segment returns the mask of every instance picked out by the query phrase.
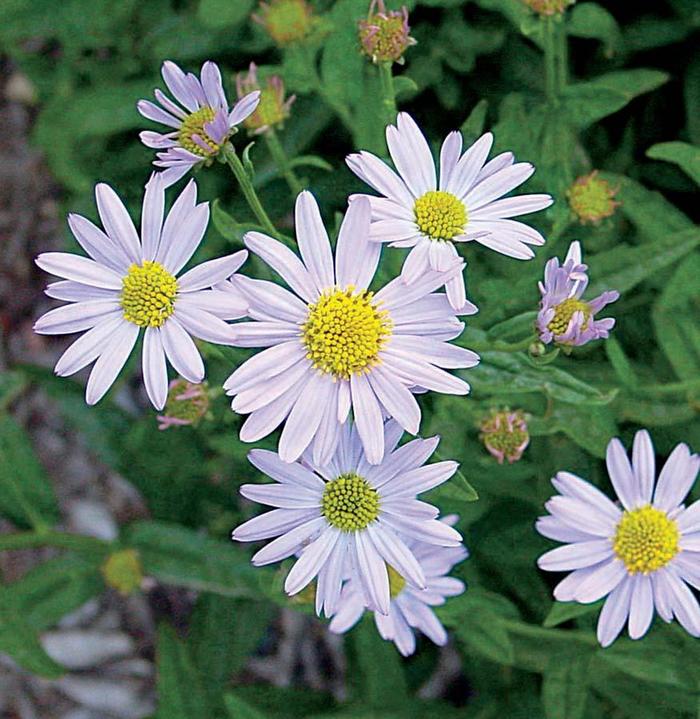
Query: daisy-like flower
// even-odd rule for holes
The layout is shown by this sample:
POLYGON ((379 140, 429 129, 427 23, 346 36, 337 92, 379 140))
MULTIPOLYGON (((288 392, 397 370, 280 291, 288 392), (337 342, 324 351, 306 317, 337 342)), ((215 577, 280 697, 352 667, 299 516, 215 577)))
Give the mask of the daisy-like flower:
MULTIPOLYGON (((349 155, 346 161, 352 172, 383 196, 360 195, 369 198, 372 208, 371 241, 389 243, 394 247, 412 247, 401 272, 407 284, 415 282, 428 269, 445 270, 459 261, 454 243, 475 241, 500 253, 520 259, 530 259, 535 255, 529 245, 542 245, 546 241, 537 230, 510 218, 544 209, 552 204, 552 197, 546 194, 534 194, 498 199, 523 183, 534 173, 534 167, 528 163, 514 163, 514 155, 507 151, 486 162, 493 143, 493 134, 486 133, 462 154, 462 134, 457 131, 451 132, 441 146, 439 180, 432 154, 425 137, 408 113, 398 113, 397 126, 389 125, 386 130, 388 148, 398 174, 373 154, 365 151, 349 155)), ((446 289, 451 305, 459 311, 466 303, 464 278, 460 273, 447 280, 446 289)))
POLYGON ((164 219, 164 182, 155 172, 146 186, 143 203, 140 238, 126 209, 114 191, 106 184, 98 184, 95 190, 97 205, 104 231, 80 215, 69 215, 68 222, 73 235, 90 258, 62 252, 42 253, 35 262, 47 272, 65 279, 49 285, 45 294, 70 304, 51 310, 38 319, 34 326, 36 332, 50 335, 86 332, 64 352, 54 370, 60 376, 72 375, 94 361, 86 389, 86 402, 91 405, 99 401, 111 386, 127 360, 142 328, 144 332, 142 364, 146 391, 154 407, 159 410, 165 406, 168 390, 166 359, 181 376, 193 383, 202 382, 205 373, 202 360, 191 336, 215 343, 231 344, 233 328, 224 321, 245 316, 248 307, 242 297, 234 292, 224 293, 210 288, 234 273, 247 258, 246 251, 205 262, 177 277, 201 242, 209 220, 209 203, 196 204, 196 183, 190 181, 164 219))
POLYGON ((584 302, 581 298, 588 284, 587 266, 583 264, 580 243, 576 241, 571 243, 563 265, 560 266, 558 257, 550 259, 545 266, 544 283, 540 282, 541 304, 536 323, 540 339, 546 344, 553 343, 565 346, 579 346, 595 339, 606 338, 615 324, 615 318, 595 319, 595 314, 608 304, 617 300, 620 294, 616 291, 606 291, 593 300, 584 302))
MULTIPOLYGON (((448 639, 448 634, 431 607, 443 605, 448 597, 456 596, 464 593, 465 585, 461 580, 447 576, 453 567, 469 556, 465 546, 451 547, 440 547, 409 539, 405 543, 413 553, 425 575, 425 589, 419 589, 412 586, 391 566, 387 566, 390 589, 390 603, 388 615, 374 612, 375 625, 383 639, 393 641, 403 656, 408 656, 414 653, 416 646, 414 629, 424 634, 438 646, 444 646, 448 639)), ((357 579, 351 577, 343 587, 338 604, 338 609, 333 617, 329 627, 332 632, 344 633, 353 627, 361 618, 366 608, 363 591, 357 579)), ((454 524, 458 517, 452 515, 441 520, 450 525, 454 524)))
POLYGON ((642 430, 635 434, 631 465, 621 441, 614 439, 608 444, 606 461, 609 475, 622 507, 615 503, 594 486, 568 472, 559 472, 551 482, 559 493, 544 504, 550 515, 538 519, 537 529, 544 536, 567 544, 543 554, 538 562, 541 569, 572 572, 554 588, 556 600, 592 603, 607 595, 598 623, 597 636, 602 646, 611 645, 628 620, 629 637, 637 640, 648 631, 655 611, 668 623, 675 617, 690 635, 700 636, 700 608, 687 584, 700 589, 700 500, 686 508, 683 503, 695 480, 700 464, 700 457, 691 453, 685 444, 677 445, 663 467, 656 483, 654 449, 648 431, 642 430))
POLYGON ((284 582, 288 595, 296 595, 318 576, 316 592, 316 611, 330 616, 336 611, 343 581, 349 574, 356 576, 367 606, 385 615, 390 610, 390 582, 387 566, 391 567, 413 587, 425 590, 428 584, 425 571, 402 537, 440 547, 460 547, 462 537, 451 527, 437 520, 438 509, 416 499, 417 495, 447 481, 457 469, 457 462, 445 461, 423 466, 436 449, 440 438, 416 439, 396 448, 403 431, 396 422, 391 421, 379 429, 379 438, 385 448, 385 458, 379 466, 369 464, 356 426, 349 422, 342 427, 336 450, 329 462, 318 466, 308 450, 299 462, 287 464, 275 452, 252 449, 248 458, 256 468, 276 480, 279 484, 246 484, 240 488, 242 496, 277 508, 242 524, 232 532, 232 539, 240 541, 256 541, 277 537, 252 557, 253 565, 262 566, 301 553, 284 582))
POLYGON ((138 100, 137 107, 141 115, 148 119, 172 128, 170 132, 163 134, 151 131, 141 131, 140 140, 148 147, 159 150, 154 165, 164 169, 162 173, 168 185, 173 184, 197 164, 210 161, 219 154, 224 144, 236 130, 236 126, 245 120, 257 108, 260 93, 256 90, 244 96, 230 110, 223 87, 220 70, 216 64, 210 61, 205 62, 201 69, 201 80, 192 73, 186 74, 172 61, 164 61, 161 74, 174 99, 175 103, 157 88, 154 92, 158 104, 145 100, 138 100))
MULTIPOLYGON (((468 368, 479 362, 475 352, 447 344, 464 329, 443 294, 430 294, 462 268, 457 264, 447 273, 428 270, 409 287, 399 277, 375 293, 367 290, 378 264, 380 245, 369 241, 370 205, 366 200, 355 201, 350 206, 341 225, 334 258, 316 201, 306 190, 298 195, 296 206, 296 234, 303 262, 285 245, 259 232, 249 232, 244 239, 247 247, 267 263, 287 282, 293 293, 273 283, 237 275, 222 285, 238 289, 249 303, 249 316, 256 321, 236 324, 234 345, 268 348, 239 367, 224 384, 235 412, 250 414, 240 431, 241 440, 252 443, 271 433, 286 419, 279 443, 279 453, 284 462, 293 462, 312 444, 314 461, 323 465, 331 456, 351 408, 369 463, 378 464, 383 458, 382 424, 385 416, 392 416, 410 434, 418 433, 421 413, 413 393, 423 389, 453 394, 467 394, 470 386, 442 368, 468 368)), ((464 311, 477 311, 471 304, 464 311)))

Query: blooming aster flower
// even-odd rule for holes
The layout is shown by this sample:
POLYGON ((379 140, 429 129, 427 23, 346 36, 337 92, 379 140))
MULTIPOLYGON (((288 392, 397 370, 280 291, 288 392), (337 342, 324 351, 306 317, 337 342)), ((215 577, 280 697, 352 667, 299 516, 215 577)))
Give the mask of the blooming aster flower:
MULTIPOLYGON (((366 200, 355 201, 350 206, 341 225, 334 258, 316 201, 306 190, 298 195, 296 206, 296 232, 302 260, 281 243, 257 231, 246 234, 245 245, 267 263, 287 282, 293 293, 273 283, 236 275, 227 285, 242 292, 249 304, 249 316, 256 321, 236 324, 234 345, 269 348, 242 364, 226 381, 223 388, 234 397, 232 409, 249 415, 240 432, 241 441, 254 442, 275 430, 287 418, 279 443, 279 454, 285 462, 294 462, 311 443, 315 462, 322 464, 329 460, 351 408, 369 463, 378 464, 383 457, 382 426, 384 416, 392 416, 408 433, 417 434, 421 415, 413 393, 422 389, 455 394, 467 394, 470 386, 441 368, 473 367, 479 360, 474 352, 447 344, 464 329, 443 294, 430 294, 462 267, 456 264, 449 273, 428 270, 409 287, 397 278, 375 293, 367 290, 378 264, 380 245, 368 241, 371 208, 366 200)), ((477 311, 470 304, 464 310, 477 311)))
MULTIPOLYGON (((552 197, 543 193, 498 199, 527 180, 535 170, 530 163, 514 163, 513 153, 505 152, 486 162, 493 143, 493 134, 486 133, 462 154, 462 134, 456 130, 447 136, 441 148, 439 180, 428 143, 413 119, 406 113, 398 113, 397 126, 389 125, 386 130, 387 144, 398 175, 372 153, 364 152, 349 155, 345 161, 357 176, 383 196, 359 195, 369 198, 372 208, 372 226, 370 240, 389 243, 394 247, 413 247, 402 268, 402 277, 409 284, 417 280, 426 269, 445 270, 459 261, 454 243, 476 241, 503 254, 520 259, 530 259, 535 255, 528 245, 541 245, 546 241, 535 229, 509 218, 543 209, 552 204, 552 197)), ((449 279, 446 288, 451 305, 460 310, 467 300, 463 277, 460 272, 449 279)))
MULTIPOLYGON (((407 539, 406 544, 413 553, 425 575, 425 589, 420 589, 412 586, 391 566, 387 566, 390 588, 390 603, 388 615, 374 612, 374 618, 377 629, 382 638, 394 642, 403 656, 408 656, 414 653, 416 646, 414 628, 424 634, 439 646, 445 646, 448 638, 446 630, 430 607, 443 605, 447 597, 456 596, 464 592, 465 586, 461 580, 447 576, 453 566, 464 560, 469 555, 465 546, 443 547, 407 539)), ((353 627, 362 616, 366 608, 363 591, 357 579, 351 577, 342 588, 337 610, 329 626, 331 632, 344 633, 353 627)), ((458 519, 453 515, 442 519, 445 523, 451 525, 458 519)))
POLYGON ((580 245, 577 241, 571 243, 563 265, 560 267, 558 258, 551 258, 545 266, 544 283, 540 282, 539 287, 542 298, 536 324, 541 341, 547 344, 553 342, 566 346, 579 346, 595 339, 606 338, 615 324, 615 318, 595 319, 595 314, 608 304, 617 300, 620 294, 616 291, 606 291, 593 300, 584 302, 581 298, 588 284, 587 266, 581 262, 582 258, 580 245))
POLYGON ((541 569, 572 572, 554 588, 556 600, 592 603, 608 595, 598 622, 598 639, 603 647, 614 642, 627 620, 630 638, 637 639, 647 633, 655 611, 668 623, 675 617, 692 636, 700 636, 700 608, 687 584, 700 589, 700 500, 685 508, 683 501, 694 483, 700 464, 700 456, 691 454, 686 444, 677 445, 666 462, 655 485, 655 457, 649 433, 643 429, 635 434, 631 465, 621 441, 614 439, 608 444, 606 460, 609 476, 622 506, 614 503, 593 485, 567 472, 559 472, 552 481, 559 494, 544 504, 550 515, 538 519, 537 528, 542 535, 567 544, 545 553, 538 562, 541 569))
POLYGON ((176 200, 164 221, 164 182, 155 172, 146 186, 143 203, 140 238, 122 202, 108 185, 98 184, 95 190, 97 205, 104 231, 80 215, 69 215, 69 225, 74 237, 91 258, 60 252, 42 253, 35 262, 46 272, 66 279, 49 285, 46 292, 50 297, 71 303, 45 313, 33 326, 39 334, 66 334, 85 331, 58 360, 54 371, 60 376, 69 376, 95 361, 87 383, 86 402, 92 405, 99 401, 111 386, 130 355, 141 329, 145 329, 143 347, 143 373, 146 390, 155 408, 159 410, 165 406, 168 389, 166 358, 178 373, 190 382, 200 383, 204 376, 203 362, 191 336, 211 342, 230 344, 234 331, 224 320, 240 318, 245 315, 248 306, 240 295, 212 290, 211 286, 232 275, 247 258, 246 251, 205 262, 176 277, 199 246, 209 220, 209 203, 196 204, 197 185, 192 180, 176 200))
POLYGON ((348 421, 342 428, 335 452, 328 463, 317 464, 308 450, 299 462, 287 463, 276 453, 264 450, 251 450, 248 458, 254 466, 279 484, 246 484, 239 489, 244 497, 278 508, 245 522, 233 531, 232 538, 239 541, 255 541, 277 537, 252 557, 253 564, 260 566, 279 561, 302 552, 285 580, 285 591, 294 596, 317 577, 316 608, 319 615, 323 609, 328 617, 335 612, 344 578, 350 573, 358 578, 367 606, 386 615, 390 610, 390 587, 387 565, 391 566, 413 587, 424 589, 427 585, 426 576, 415 555, 401 536, 438 546, 459 547, 462 537, 453 528, 437 520, 438 509, 416 499, 416 495, 442 484, 452 476, 458 467, 457 462, 445 461, 423 466, 436 449, 439 438, 413 440, 397 448, 403 430, 396 422, 379 427, 379 438, 385 449, 384 460, 378 465, 369 464, 357 427, 348 421))
POLYGON ((256 91, 244 96, 230 110, 222 83, 221 74, 217 65, 209 60, 201 67, 201 80, 192 73, 186 74, 172 61, 164 61, 162 68, 163 79, 176 101, 175 103, 157 88, 154 93, 159 105, 146 100, 139 100, 136 106, 143 117, 173 128, 170 132, 163 134, 151 131, 141 131, 140 140, 148 147, 159 150, 154 165, 164 169, 163 175, 167 185, 173 184, 196 165, 216 157, 224 144, 235 130, 236 126, 245 120, 257 108, 260 93, 256 91))

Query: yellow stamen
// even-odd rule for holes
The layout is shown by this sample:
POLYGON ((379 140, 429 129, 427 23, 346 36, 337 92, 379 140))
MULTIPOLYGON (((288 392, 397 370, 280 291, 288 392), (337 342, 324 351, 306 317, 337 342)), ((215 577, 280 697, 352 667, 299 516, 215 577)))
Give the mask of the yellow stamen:
POLYGON ((122 282, 122 290, 120 298, 120 303, 125 319, 141 327, 161 327, 174 311, 174 302, 177 292, 177 280, 160 263, 146 260, 140 265, 132 264, 122 282))
POLYGON ((625 512, 617 526, 613 542, 614 552, 625 564, 630 574, 640 573, 647 574, 663 567, 678 553, 680 533, 676 522, 668 518, 666 513, 649 505, 641 508, 625 512))
POLYGON ((449 192, 440 190, 427 192, 415 201, 414 212, 416 223, 423 234, 435 240, 449 240, 458 235, 463 233, 468 220, 468 215, 465 205, 456 196, 449 192))
POLYGON ((575 312, 581 311, 584 316, 584 322, 581 329, 585 329, 588 325, 592 314, 589 304, 581 300, 574 298, 570 298, 556 306, 554 316, 546 327, 555 335, 560 335, 565 333, 575 312))
POLYGON ((216 115, 216 111, 212 107, 205 106, 190 114, 184 119, 178 133, 178 141, 181 147, 193 153, 206 158, 216 154, 221 150, 221 145, 216 143, 208 134, 204 129, 204 125, 213 121, 216 115), (197 142, 193 139, 193 135, 197 135, 201 142, 197 142), (202 146, 203 142, 206 147, 202 146))
POLYGON ((379 509, 379 497, 375 489, 370 486, 365 479, 353 473, 349 473, 340 476, 326 484, 322 500, 322 513, 330 524, 346 532, 362 530, 378 517, 379 509))

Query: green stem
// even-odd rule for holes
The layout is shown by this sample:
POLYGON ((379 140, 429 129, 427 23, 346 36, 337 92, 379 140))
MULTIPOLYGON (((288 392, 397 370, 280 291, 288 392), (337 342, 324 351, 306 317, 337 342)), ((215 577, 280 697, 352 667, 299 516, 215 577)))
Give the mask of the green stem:
POLYGON ((567 86, 568 82, 569 61, 568 54, 568 39, 567 35, 566 24, 563 17, 560 17, 555 20, 555 52, 556 74, 556 86, 558 98, 562 95, 567 86))
POLYGON ((632 393, 644 396, 650 396, 669 395, 685 393, 695 389, 700 389, 700 379, 656 385, 644 385, 628 387, 626 389, 632 393))
POLYGON ((44 530, 35 532, 23 532, 12 534, 0 535, 0 551, 4 551, 49 546, 78 551, 101 554, 107 552, 110 545, 108 542, 89 536, 44 530))
POLYGON ((277 237, 277 231, 264 209, 259 199, 246 170, 231 143, 226 143, 222 149, 222 154, 226 162, 231 169, 250 207, 260 224, 268 234, 277 237))
POLYGON ((557 63, 556 59, 557 55, 555 47, 555 31, 553 18, 549 16, 542 16, 541 21, 543 30, 544 46, 545 76, 545 90, 547 99, 551 104, 556 104, 557 98, 557 63))
POLYGON ((538 340, 536 334, 515 343, 510 343, 498 340, 491 342, 485 342, 481 343, 470 340, 469 344, 469 348, 477 352, 488 352, 492 351, 503 352, 520 352, 528 349, 532 343, 538 340))
POLYGON ((392 71, 392 62, 389 61, 379 62, 378 66, 380 78, 382 94, 382 107, 386 125, 394 123, 396 119, 397 111, 394 82, 392 71))
POLYGON ((280 172, 285 179, 290 189, 294 196, 298 195, 303 190, 303 185, 293 170, 289 165, 289 161, 285 151, 274 129, 270 127, 264 134, 264 138, 272 157, 277 165, 280 172))

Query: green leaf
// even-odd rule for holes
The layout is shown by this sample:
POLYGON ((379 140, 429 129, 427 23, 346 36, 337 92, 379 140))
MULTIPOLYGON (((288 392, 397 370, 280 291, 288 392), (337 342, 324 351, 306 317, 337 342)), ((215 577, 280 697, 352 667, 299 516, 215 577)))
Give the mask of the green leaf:
POLYGON ((637 384, 638 379, 634 368, 624 352, 622 346, 612 334, 607 339, 605 343, 605 348, 607 357, 620 381, 627 386, 633 386, 637 384))
POLYGON ((4 411, 23 390, 26 385, 26 378, 20 371, 8 371, 4 372, 0 372, 0 412, 4 411))
POLYGON ((237 246, 244 246, 243 238, 247 232, 254 231, 265 231, 260 225, 249 223, 238 223, 228 212, 224 210, 218 197, 212 204, 212 221, 217 231, 225 238, 237 246))
POLYGON ((177 637, 173 628, 165 624, 161 624, 158 629, 156 653, 158 706, 157 719, 211 719, 212 715, 209 709, 207 698, 201 683, 201 678, 185 644, 177 637))
POLYGON ((252 568, 248 556, 236 545, 215 540, 183 527, 157 522, 138 522, 128 527, 123 537, 124 544, 139 551, 145 573, 165 583, 232 597, 264 598, 266 583, 268 588, 272 585, 270 574, 264 570, 252 568))
POLYGON ((575 602, 555 602, 544 621, 542 625, 546 628, 551 628, 563 623, 579 617, 594 613, 602 609, 603 600, 590 604, 582 604, 575 602))
POLYGON ((477 103, 468 116, 461 125, 460 130, 467 146, 475 141, 483 133, 488 109, 488 100, 482 99, 477 103))
POLYGON ((268 715, 259 710, 233 693, 227 693, 224 698, 225 705, 230 719, 265 719, 268 715))
POLYGON ((328 171, 332 171, 333 167, 331 164, 322 158, 315 155, 302 155, 294 158, 289 161, 288 166, 291 168, 303 166, 309 166, 328 171))
POLYGON ((581 719, 585 712, 588 689, 588 672, 591 660, 590 656, 554 658, 548 666, 543 676, 542 693, 542 702, 544 707, 546 719, 581 719))
POLYGON ((44 523, 49 525, 57 522, 58 512, 53 490, 24 430, 9 416, 0 415, 0 493, 0 512, 24 527, 44 523))
POLYGON ((612 56, 620 43, 621 39, 620 29, 613 15, 600 5, 592 2, 577 3, 572 9, 568 19, 567 30, 569 34, 578 37, 598 39, 604 43, 607 56, 612 56))
POLYGON ((645 69, 634 69, 609 73, 592 80, 573 84, 566 88, 563 94, 564 107, 572 123, 580 129, 588 127, 601 119, 618 111, 639 95, 652 91, 669 80, 668 74, 657 70, 645 69))
POLYGON ((677 141, 675 142, 666 142, 656 144, 649 148, 646 154, 651 158, 671 162, 679 166, 687 175, 691 177, 696 184, 700 185, 700 147, 682 142, 677 141))
POLYGON ((395 96, 398 101, 408 101, 414 97, 419 91, 418 85, 416 83, 412 78, 406 75, 401 75, 394 77, 394 88, 395 96))
MULTIPOLYGON (((444 483, 434 490, 432 496, 435 497, 436 501, 448 504, 453 501, 460 502, 473 502, 478 500, 479 496, 477 492, 466 478, 459 467, 451 479, 444 483)), ((436 458, 439 458, 436 453, 436 458)))
POLYGON ((229 0, 200 0, 199 6, 197 10, 197 16, 201 23, 206 27, 214 29, 230 28, 248 18, 254 5, 254 0, 237 0, 234 3, 229 0))

